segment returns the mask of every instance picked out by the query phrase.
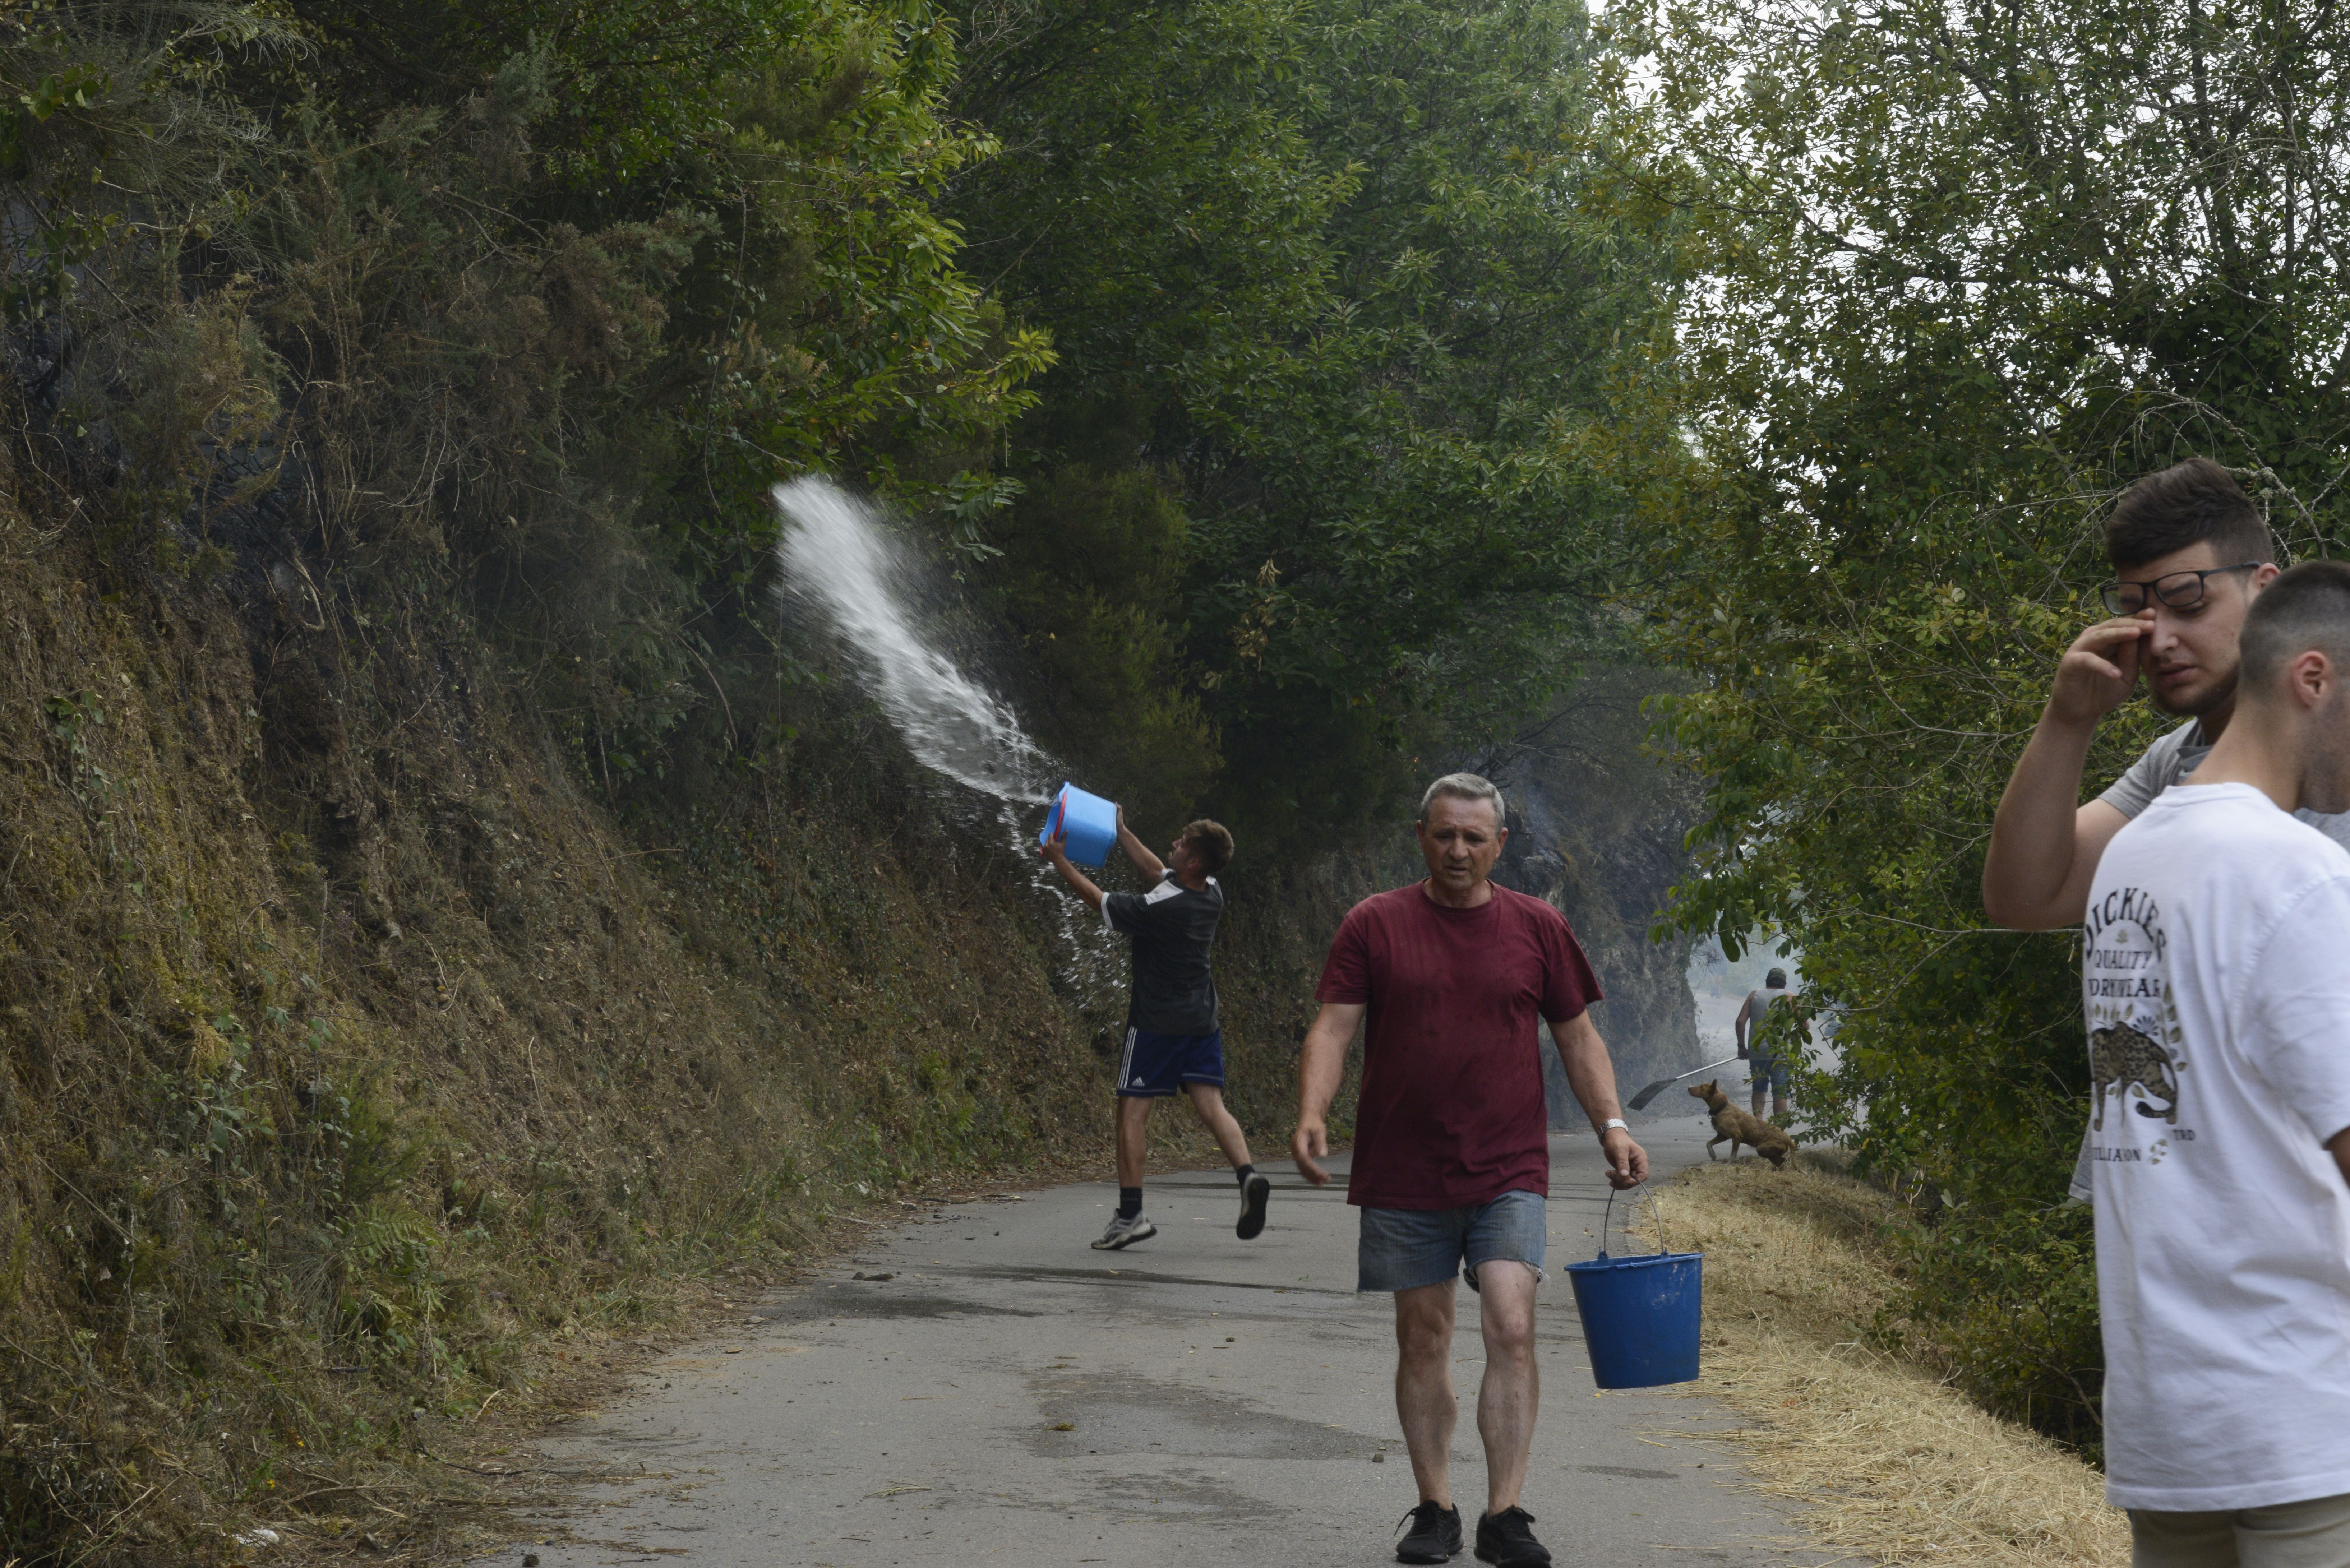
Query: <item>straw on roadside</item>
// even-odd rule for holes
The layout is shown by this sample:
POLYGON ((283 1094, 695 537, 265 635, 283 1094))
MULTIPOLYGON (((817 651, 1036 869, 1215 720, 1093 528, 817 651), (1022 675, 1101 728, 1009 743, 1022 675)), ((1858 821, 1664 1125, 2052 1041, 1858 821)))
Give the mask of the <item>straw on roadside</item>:
POLYGON ((1895 1290, 1879 1236, 1904 1215, 1898 1201, 1861 1182, 1799 1164, 1777 1172, 1754 1160, 1688 1171, 1661 1195, 1671 1246, 1705 1252, 1704 1379, 1681 1392, 1723 1403, 1742 1418, 1739 1428, 1680 1435, 1734 1445, 1754 1485, 1798 1505, 1796 1519, 1816 1541, 1857 1561, 1909 1564, 1968 1563, 1972 1568, 2103 1568, 2129 1561, 2127 1521, 2103 1501, 2101 1475, 2074 1454, 2028 1429, 1984 1412, 1922 1366, 1864 1345, 1860 1332, 1895 1290))

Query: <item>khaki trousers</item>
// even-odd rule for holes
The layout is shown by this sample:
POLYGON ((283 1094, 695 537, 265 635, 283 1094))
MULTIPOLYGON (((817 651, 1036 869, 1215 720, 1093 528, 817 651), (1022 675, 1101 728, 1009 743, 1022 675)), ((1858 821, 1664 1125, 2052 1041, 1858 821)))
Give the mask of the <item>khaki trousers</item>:
POLYGON ((2350 1494, 2275 1506, 2235 1511, 2185 1512, 2129 1511, 2133 1541, 2132 1568, 2350 1568, 2350 1494))

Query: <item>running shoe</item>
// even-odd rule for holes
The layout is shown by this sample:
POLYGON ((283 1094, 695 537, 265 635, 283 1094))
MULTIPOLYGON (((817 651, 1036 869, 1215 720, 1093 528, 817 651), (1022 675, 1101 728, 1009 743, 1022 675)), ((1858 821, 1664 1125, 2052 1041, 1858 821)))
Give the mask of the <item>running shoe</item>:
POLYGON ((1480 1561, 1504 1568, 1546 1568, 1554 1562, 1550 1552, 1534 1539, 1530 1528, 1534 1517, 1514 1505, 1497 1513, 1488 1513, 1480 1517, 1476 1533, 1475 1555, 1480 1561))
POLYGON ((1409 1524, 1410 1530, 1396 1545, 1397 1561, 1410 1563, 1443 1563, 1461 1552, 1463 1542, 1462 1524, 1458 1508, 1447 1508, 1431 1501, 1423 1501, 1399 1521, 1399 1531, 1409 1524))
POLYGON ((1094 1250, 1118 1251, 1149 1239, 1157 1234, 1155 1224, 1143 1215, 1114 1217, 1101 1236, 1091 1243, 1094 1250))
POLYGON ((1236 1227, 1236 1237, 1244 1241, 1254 1239, 1263 1231, 1266 1220, 1266 1210, 1271 1185, 1268 1178, 1262 1175, 1252 1175, 1242 1185, 1240 1215, 1236 1227))

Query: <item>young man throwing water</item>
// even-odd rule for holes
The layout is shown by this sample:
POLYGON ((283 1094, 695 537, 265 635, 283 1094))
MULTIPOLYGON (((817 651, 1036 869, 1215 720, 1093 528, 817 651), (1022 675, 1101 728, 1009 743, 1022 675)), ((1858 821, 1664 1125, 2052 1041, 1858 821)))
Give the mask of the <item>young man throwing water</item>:
POLYGON ((1141 1213, 1149 1112, 1153 1100, 1184 1092, 1236 1172, 1242 1194, 1236 1235, 1251 1241, 1263 1231, 1271 1182, 1255 1172, 1243 1133, 1222 1100, 1225 1078, 1210 953, 1224 902, 1216 877, 1234 851, 1230 832, 1212 820, 1195 820, 1183 829, 1162 863, 1127 826, 1120 810, 1118 842, 1129 859, 1154 885, 1149 894, 1105 893, 1067 859, 1060 838, 1040 850, 1079 897, 1101 914, 1107 929, 1132 939, 1132 990, 1118 1084, 1117 1166, 1120 1189, 1119 1210, 1093 1246, 1097 1250, 1120 1250, 1156 1236, 1156 1226, 1141 1213))
POLYGON ((2340 959, 2350 927, 2350 853, 2292 814, 2350 809, 2350 564, 2319 560, 2276 576, 2244 616, 2231 720, 2188 783, 2162 793, 2110 838, 2085 889, 2084 998, 2093 1082, 2090 1143, 2102 1327, 2107 1498, 2131 1513, 2135 1568, 2336 1568, 2350 1562, 2350 970, 2340 959))
POLYGON ((1552 1562, 1520 1503, 1539 1397, 1533 1338, 1535 1290, 1543 1275, 1550 1158, 1538 1026, 1547 1020, 1574 1092, 1600 1137, 1613 1186, 1627 1189, 1646 1179, 1648 1162, 1622 1121, 1609 1054, 1586 1012, 1601 992, 1564 916, 1544 901, 1492 886, 1489 878, 1507 836, 1500 791, 1478 775, 1457 774, 1436 780, 1422 799, 1416 833, 1430 875, 1421 882, 1366 899, 1348 913, 1332 944, 1316 995, 1323 1006, 1304 1044, 1294 1158, 1309 1182, 1326 1184, 1326 1117, 1356 1028, 1367 1021, 1349 1202, 1360 1207, 1358 1291, 1393 1293, 1399 1354, 1395 1398, 1419 1496, 1396 1554, 1403 1563, 1443 1563, 1463 1547, 1462 1522, 1449 1490, 1449 1449, 1457 1414, 1450 1362, 1458 1277, 1478 1293, 1486 1362, 1477 1416, 1487 1460, 1487 1508, 1475 1531, 1476 1557, 1509 1568, 1538 1568, 1552 1562))

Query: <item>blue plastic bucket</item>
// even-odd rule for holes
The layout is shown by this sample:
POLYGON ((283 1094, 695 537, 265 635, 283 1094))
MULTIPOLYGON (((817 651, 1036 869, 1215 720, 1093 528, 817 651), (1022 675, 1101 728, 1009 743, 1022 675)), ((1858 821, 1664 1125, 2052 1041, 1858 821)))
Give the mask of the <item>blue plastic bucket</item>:
POLYGON ((1064 848, 1069 861, 1081 865, 1098 867, 1104 863, 1118 836, 1118 808, 1115 804, 1077 788, 1073 783, 1065 783, 1054 800, 1038 840, 1040 845, 1049 844, 1056 834, 1066 834, 1064 848))
POLYGON ((1646 1388, 1699 1378, 1701 1316, 1701 1254, 1664 1252, 1660 1216, 1659 1254, 1610 1258, 1604 1248, 1596 1259, 1565 1264, 1576 1304, 1596 1382, 1602 1389, 1646 1388))

